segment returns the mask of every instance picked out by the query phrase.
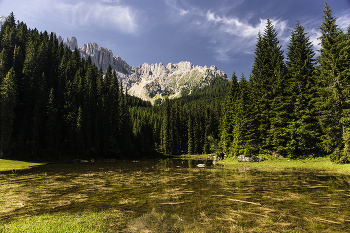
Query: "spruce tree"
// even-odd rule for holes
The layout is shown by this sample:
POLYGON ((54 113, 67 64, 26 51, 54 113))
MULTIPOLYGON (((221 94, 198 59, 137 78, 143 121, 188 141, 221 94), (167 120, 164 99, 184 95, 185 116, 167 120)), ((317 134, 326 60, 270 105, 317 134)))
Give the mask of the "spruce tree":
POLYGON ((55 89, 51 88, 48 101, 47 108, 47 115, 46 130, 46 134, 47 138, 46 139, 47 145, 49 149, 56 149, 56 145, 57 139, 56 140, 57 130, 57 109, 55 105, 55 99, 54 90, 55 89))
POLYGON ((169 99, 166 99, 164 107, 163 118, 163 125, 162 123, 163 129, 162 128, 163 134, 163 150, 166 155, 171 155, 172 153, 172 148, 173 140, 172 136, 173 136, 172 132, 173 130, 171 126, 172 126, 171 106, 169 99))
POLYGON ((324 134, 322 140, 326 151, 332 153, 331 160, 335 162, 342 163, 350 162, 350 146, 349 142, 350 126, 349 88, 349 52, 347 44, 346 36, 336 23, 336 19, 333 15, 329 5, 325 1, 324 8, 324 20, 320 28, 322 34, 320 38, 321 43, 320 56, 317 60, 320 64, 318 72, 319 78, 320 93, 321 97, 319 102, 320 120, 324 134))
POLYGON ((14 118, 14 110, 16 102, 16 87, 14 82, 15 76, 14 72, 12 67, 2 82, 0 86, 0 158, 3 158, 3 150, 9 150, 9 144, 11 140, 12 126, 14 118))
POLYGON ((256 132, 259 138, 259 148, 261 152, 281 151, 280 145, 285 143, 284 132, 283 132, 286 122, 279 120, 283 119, 286 109, 284 97, 285 93, 283 92, 286 81, 283 51, 280 46, 275 28, 270 19, 268 19, 263 35, 259 34, 256 46, 254 64, 252 70, 252 76, 254 100, 257 107, 257 118, 259 127, 256 132))
POLYGON ((188 154, 193 154, 194 152, 194 134, 192 117, 189 113, 188 124, 188 147, 187 152, 188 150, 188 154))
POLYGON ((17 34, 15 19, 13 13, 11 13, 7 18, 3 25, 2 25, 0 33, 0 83, 6 76, 10 69, 14 66, 14 62, 16 51, 16 32, 17 34))
POLYGON ((236 108, 236 102, 238 98, 239 92, 239 88, 238 79, 234 71, 232 75, 232 80, 230 89, 226 102, 224 109, 224 111, 222 123, 222 133, 221 138, 223 145, 223 150, 226 154, 230 155, 232 153, 231 149, 233 138, 233 132, 236 111, 235 106, 236 108))
POLYGON ((318 123, 317 115, 315 105, 316 96, 315 77, 315 61, 313 58, 315 54, 312 47, 312 43, 303 26, 301 26, 299 20, 297 23, 291 34, 286 63, 288 71, 288 85, 287 89, 289 102, 293 104, 291 107, 292 112, 287 131, 288 137, 287 150, 288 156, 295 158, 304 157, 317 156, 321 154, 319 145, 320 127, 318 123))

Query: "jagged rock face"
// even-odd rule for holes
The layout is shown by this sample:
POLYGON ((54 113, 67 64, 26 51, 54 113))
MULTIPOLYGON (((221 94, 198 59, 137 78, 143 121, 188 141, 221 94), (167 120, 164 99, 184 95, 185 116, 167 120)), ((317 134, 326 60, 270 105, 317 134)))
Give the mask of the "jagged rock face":
POLYGON ((169 96, 169 98, 173 98, 180 97, 184 91, 189 92, 195 87, 204 87, 209 85, 210 81, 217 76, 224 78, 228 78, 223 71, 219 70, 214 66, 209 67, 193 66, 193 64, 189 62, 181 62, 176 64, 169 63, 166 67, 162 63, 153 65, 144 64, 141 66, 136 68, 137 75, 140 77, 141 81, 134 83, 129 90, 129 93, 143 99, 153 101, 157 98, 165 96, 169 96))
POLYGON ((101 67, 104 72, 106 71, 109 65, 116 71, 119 82, 123 83, 124 88, 128 89, 128 93, 130 94, 152 102, 157 98, 162 98, 165 96, 172 98, 180 97, 182 92, 185 91, 189 92, 196 86, 202 87, 207 86, 214 77, 218 76, 227 79, 226 75, 223 71, 219 70, 215 66, 207 67, 195 66, 189 62, 182 62, 175 64, 170 63, 165 66, 162 63, 150 65, 146 63, 142 65, 134 67, 130 66, 118 56, 114 56, 111 50, 99 47, 96 43, 89 43, 83 45, 80 49, 80 53, 82 58, 86 59, 90 56, 93 63, 99 68, 101 67))
MULTIPOLYGON (((130 66, 118 56, 114 56, 111 50, 100 47, 95 43, 89 43, 83 45, 80 49, 80 54, 83 59, 88 59, 89 55, 93 63, 99 68, 101 68, 105 73, 109 65, 116 71, 119 82, 123 83, 124 88, 128 89, 130 95, 134 95, 143 99, 153 101, 157 98, 167 96, 171 98, 180 97, 182 92, 185 91, 190 92, 193 88, 198 86, 201 87, 207 86, 214 77, 219 76, 227 79, 226 75, 223 71, 219 70, 214 66, 208 67, 195 66, 189 62, 182 62, 175 64, 170 63, 165 66, 162 63, 150 65, 146 63, 142 65, 134 67, 130 66)), ((63 42, 65 46, 69 47, 72 50, 78 48, 77 38, 73 37, 64 41, 60 35, 58 38, 59 43, 63 42)), ((5 21, 7 17, 0 16, 0 27, 5 21)))

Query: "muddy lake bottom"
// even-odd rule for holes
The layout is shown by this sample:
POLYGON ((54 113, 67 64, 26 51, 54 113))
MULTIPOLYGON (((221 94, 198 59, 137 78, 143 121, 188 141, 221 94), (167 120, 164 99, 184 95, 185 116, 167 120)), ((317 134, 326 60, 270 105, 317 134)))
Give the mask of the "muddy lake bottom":
POLYGON ((277 172, 261 171, 247 167, 243 163, 236 166, 213 165, 211 161, 170 159, 164 160, 102 162, 79 164, 49 164, 22 171, 0 173, 0 232, 350 232, 350 176, 317 172, 313 170, 290 169, 277 172), (196 166, 200 163, 207 163, 203 169, 196 166))

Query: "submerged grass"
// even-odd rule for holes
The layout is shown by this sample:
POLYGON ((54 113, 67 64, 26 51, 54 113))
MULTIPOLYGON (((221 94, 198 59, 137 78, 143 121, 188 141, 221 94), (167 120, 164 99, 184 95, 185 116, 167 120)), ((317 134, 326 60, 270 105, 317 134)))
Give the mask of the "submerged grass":
POLYGON ((347 232, 350 226, 350 178, 343 169, 341 174, 321 166, 322 160, 304 161, 306 165, 300 168, 299 163, 305 164, 301 161, 269 161, 261 163, 239 163, 235 161, 223 161, 221 166, 198 168, 189 161, 177 160, 152 161, 84 164, 45 165, 16 173, 0 174, 0 232, 347 232), (319 165, 307 165, 314 163, 319 165))
POLYGON ((10 171, 14 169, 17 170, 23 169, 27 169, 31 167, 36 166, 43 165, 43 163, 26 162, 22 161, 12 160, 0 159, 0 172, 3 171, 10 171))

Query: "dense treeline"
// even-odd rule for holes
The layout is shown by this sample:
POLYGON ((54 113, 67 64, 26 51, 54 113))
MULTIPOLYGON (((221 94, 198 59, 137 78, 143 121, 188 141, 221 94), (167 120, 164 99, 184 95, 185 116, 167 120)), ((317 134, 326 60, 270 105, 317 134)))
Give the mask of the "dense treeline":
POLYGON ((144 102, 133 98, 129 99, 117 77, 110 67, 104 75, 89 59, 81 59, 78 49, 73 51, 59 43, 55 34, 46 32, 40 33, 35 29, 28 29, 25 23, 15 22, 13 14, 11 14, 1 28, 0 41, 0 56, 1 110, 0 129, 1 135, 0 154, 32 158, 47 158, 56 159, 80 157, 93 157, 97 156, 110 158, 123 157, 137 154, 132 134, 132 124, 130 118, 129 106, 148 106, 144 102))
POLYGON ((320 27, 322 35, 319 39, 321 47, 319 57, 315 61, 312 45, 303 27, 298 21, 291 35, 286 59, 277 38, 277 32, 269 19, 264 32, 258 35, 255 53, 255 59, 251 75, 248 81, 243 76, 239 83, 235 74, 232 78, 232 86, 227 100, 223 122, 222 140, 224 151, 234 157, 240 154, 272 154, 278 156, 288 156, 294 158, 300 158, 320 156, 331 154, 331 161, 342 163, 350 162, 350 132, 349 97, 350 39, 350 26, 346 33, 336 25, 336 21, 328 4, 325 2, 324 21, 320 27))
POLYGON ((200 153, 212 151, 219 139, 219 129, 221 110, 221 101, 227 93, 230 85, 228 80, 217 78, 213 79, 210 86, 200 89, 194 89, 192 94, 180 100, 167 100, 159 107, 152 107, 150 103, 128 95, 118 80, 114 71, 109 67, 105 74, 92 63, 90 57, 86 60, 81 59, 78 49, 73 51, 59 43, 55 34, 30 29, 22 22, 16 22, 12 13, 1 28, 0 41, 0 51, 1 115, 0 124, 1 136, 0 153, 8 157, 20 157, 34 159, 60 159, 105 157, 114 158, 153 157, 158 151, 168 155, 184 153, 200 153))
MULTIPOLYGON (((194 154, 211 153, 219 150, 220 136, 220 121, 222 113, 222 102, 226 99, 230 85, 229 81, 220 77, 216 77, 211 82, 209 86, 199 89, 194 89, 192 94, 181 98, 172 100, 166 99, 160 107, 156 106, 151 108, 139 106, 130 108, 133 125, 133 134, 135 138, 140 144, 153 145, 155 150, 163 153, 169 155, 186 154, 184 153, 194 154)), ((146 152, 146 147, 142 150, 146 152)))
POLYGON ((239 81, 234 72, 230 81, 218 77, 212 80, 208 87, 191 89, 191 94, 175 100, 166 99, 158 106, 153 106, 149 103, 127 95, 110 66, 105 74, 91 63, 91 59, 82 60, 77 49, 73 51, 58 43, 56 35, 29 29, 24 23, 16 22, 12 13, 2 26, 0 34, 0 134, 0 154, 19 155, 31 158, 49 158, 102 157, 116 158, 153 157, 157 151, 166 155, 210 153, 223 150, 229 156, 262 154, 295 158, 303 158, 330 155, 332 161, 340 163, 350 162, 350 72, 350 28, 345 32, 337 26, 329 5, 325 2, 324 20, 320 28, 321 32, 319 56, 315 58, 315 52, 304 28, 298 21, 292 31, 286 57, 279 43, 274 25, 268 18, 264 31, 258 34, 255 52, 255 60, 249 80, 243 74, 239 81))

